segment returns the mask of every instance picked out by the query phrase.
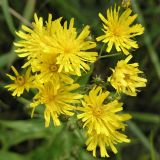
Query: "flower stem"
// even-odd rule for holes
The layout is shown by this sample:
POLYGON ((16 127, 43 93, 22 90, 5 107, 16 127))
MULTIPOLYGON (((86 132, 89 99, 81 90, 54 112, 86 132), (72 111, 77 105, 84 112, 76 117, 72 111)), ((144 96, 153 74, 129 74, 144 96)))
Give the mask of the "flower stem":
POLYGON ((114 54, 110 54, 98 57, 100 58, 98 59, 101 59, 111 57, 118 56, 122 54, 120 53, 116 53, 114 54))
POLYGON ((105 44, 103 44, 99 53, 98 59, 100 59, 101 56, 104 48, 105 46, 105 44))

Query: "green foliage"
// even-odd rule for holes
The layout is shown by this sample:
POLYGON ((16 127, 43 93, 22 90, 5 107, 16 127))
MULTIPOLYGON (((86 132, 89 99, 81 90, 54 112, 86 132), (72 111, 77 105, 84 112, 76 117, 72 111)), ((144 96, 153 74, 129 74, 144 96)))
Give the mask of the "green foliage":
MULTIPOLYGON (((1 87, 0 96, 0 160, 95 160, 100 158, 93 158, 91 153, 87 152, 85 147, 84 140, 85 138, 78 125, 73 123, 71 118, 67 124, 60 127, 53 127, 53 124, 48 128, 44 127, 43 117, 41 117, 30 119, 30 111, 27 107, 28 103, 22 99, 16 99, 10 96, 10 93, 2 87, 9 82, 5 74, 10 71, 9 69, 12 64, 20 67, 22 63, 18 58, 14 52, 13 41, 16 41, 15 31, 19 29, 22 24, 29 25, 33 17, 33 13, 37 12, 39 16, 47 17, 48 13, 52 13, 56 17, 62 16, 66 19, 70 19, 71 17, 75 17, 78 28, 83 28, 83 25, 90 24, 93 35, 96 36, 101 33, 101 25, 98 16, 98 12, 103 12, 116 1, 110 0, 44 0, 40 1, 32 0, 23 1, 13 0, 0 0, 0 24, 1 28, 0 35, 0 89, 1 87)), ((160 16, 160 3, 158 0, 142 1, 133 0, 133 9, 140 14, 139 21, 146 27, 146 31, 140 40, 140 48, 135 55, 136 59, 140 62, 140 66, 144 68, 148 82, 147 88, 140 93, 136 98, 123 98, 126 105, 126 111, 131 113, 133 116, 133 120, 128 123, 129 128, 128 133, 132 140, 131 144, 119 145, 119 152, 116 156, 112 155, 109 159, 124 160, 160 160, 160 154, 160 92, 159 93, 160 86, 159 82, 160 76, 160 65, 158 52, 160 52, 160 39, 158 35, 160 32, 159 28, 160 24, 159 18, 160 16)), ((76 81, 83 86, 89 82, 97 75, 103 74, 102 79, 106 81, 106 76, 104 72, 109 64, 115 61, 114 57, 110 56, 107 60, 100 60, 100 63, 95 64, 87 75, 83 76, 76 81), (105 67, 101 64, 105 64, 105 67), (93 72, 93 68, 96 70, 93 72)), ((23 95, 26 99, 30 100, 30 97, 23 95)), ((104 50, 101 54, 105 56, 104 50)), ((107 72, 110 72, 108 68, 107 72)))

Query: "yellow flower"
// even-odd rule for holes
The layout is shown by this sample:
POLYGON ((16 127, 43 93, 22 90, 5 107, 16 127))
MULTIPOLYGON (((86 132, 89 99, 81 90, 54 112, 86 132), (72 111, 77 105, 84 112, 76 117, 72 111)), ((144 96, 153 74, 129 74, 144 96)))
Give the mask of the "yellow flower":
POLYGON ((60 22, 55 24, 53 27, 56 28, 55 32, 51 35, 50 40, 52 43, 52 47, 55 48, 55 53, 58 53, 57 58, 57 62, 56 62, 59 66, 58 72, 62 72, 63 71, 67 73, 74 72, 75 72, 76 75, 80 76, 81 74, 81 69, 85 71, 90 69, 89 65, 85 62, 92 62, 96 61, 97 52, 87 51, 85 51, 96 47, 96 43, 86 39, 88 37, 90 33, 89 26, 84 27, 84 28, 80 34, 77 33, 76 28, 74 28, 74 21, 73 17, 70 21, 69 27, 67 27, 67 22, 64 22, 64 23, 63 27, 60 22))
POLYGON ((15 96, 19 96, 23 93, 25 89, 28 91, 29 91, 29 89, 33 87, 33 85, 34 77, 29 73, 31 73, 31 69, 28 69, 24 75, 20 75, 16 69, 15 70, 14 66, 11 66, 11 68, 13 71, 15 75, 16 76, 14 76, 7 74, 7 75, 10 79, 14 81, 14 83, 12 84, 10 84, 4 87, 7 88, 8 88, 9 91, 13 91, 12 95, 15 96))
POLYGON ((33 61, 35 62, 32 62, 32 68, 33 72, 36 72, 37 73, 36 78, 39 82, 40 83, 45 83, 57 78, 65 83, 69 84, 73 83, 73 79, 69 77, 70 76, 63 72, 58 72, 59 65, 57 64, 56 63, 56 55, 52 54, 47 54, 49 55, 44 55, 40 57, 36 57, 38 58, 33 61))
POLYGON ((125 60, 122 60, 118 61, 117 65, 114 70, 113 68, 112 70, 113 74, 108 79, 108 80, 111 84, 117 91, 119 93, 124 93, 131 96, 136 96, 138 91, 140 90, 136 89, 140 87, 145 87, 146 85, 147 79, 140 77, 139 74, 144 73, 138 69, 138 63, 136 63, 128 64, 129 60, 133 57, 132 56, 128 56, 125 60))
POLYGON ((89 93, 89 95, 84 96, 84 101, 82 101, 82 107, 77 107, 77 110, 81 111, 83 113, 78 114, 78 119, 82 119, 82 122, 84 122, 83 128, 84 126, 87 130, 87 136, 89 137, 86 143, 88 145, 87 150, 92 151, 94 156, 96 155, 96 147, 99 146, 100 148, 102 158, 103 157, 108 155, 105 148, 106 145, 111 147, 114 153, 118 152, 117 151, 113 145, 119 142, 129 142, 125 135, 124 135, 119 132, 120 130, 124 130, 126 125, 123 122, 131 118, 132 117, 128 114, 120 114, 116 113, 123 110, 122 105, 123 104, 115 100, 107 103, 107 98, 109 94, 109 92, 107 91, 103 92, 101 87, 97 87, 95 86, 89 93))
POLYGON ((110 135, 110 133, 115 131, 115 129, 122 128, 126 127, 125 126, 123 123, 123 121, 127 120, 131 116, 127 114, 115 114, 118 112, 123 110, 122 105, 124 105, 116 100, 115 100, 111 102, 105 103, 106 98, 108 97, 109 93, 108 91, 102 92, 102 88, 100 86, 98 87, 95 86, 89 93, 89 95, 85 95, 84 97, 84 101, 82 101, 82 107, 77 107, 77 110, 81 111, 83 113, 78 114, 78 119, 82 119, 82 120, 84 123, 84 127, 87 127, 89 133, 93 132, 93 130, 95 130, 97 134, 103 134, 110 135))
POLYGON ((97 134, 94 130, 91 134, 87 134, 88 138, 86 142, 88 152, 89 151, 93 151, 93 155, 95 158, 96 154, 96 148, 99 147, 100 149, 100 153, 101 157, 109 157, 108 153, 107 152, 106 147, 110 147, 112 151, 116 154, 118 152, 115 146, 115 144, 120 143, 124 143, 122 142, 129 143, 130 141, 127 137, 127 136, 117 131, 113 132, 115 133, 108 136, 105 134, 97 134))
POLYGON ((113 44, 118 52, 122 51, 123 53, 127 55, 129 54, 129 50, 133 48, 138 48, 138 45, 136 41, 132 39, 135 37, 135 36, 143 34, 144 30, 144 29, 141 24, 138 24, 132 25, 137 16, 137 14, 131 16, 132 10, 128 8, 120 15, 120 8, 119 6, 117 11, 117 9, 116 5, 114 9, 111 9, 113 8, 107 10, 107 20, 100 12, 99 15, 100 19, 102 20, 104 24, 103 25, 104 29, 103 30, 105 34, 97 38, 97 41, 99 41, 103 40, 103 42, 108 44, 106 51, 109 52, 110 52, 113 46, 113 44))
POLYGON ((39 104, 44 104, 45 108, 44 114, 45 122, 45 126, 48 127, 50 123, 50 118, 52 118, 55 126, 59 126, 60 124, 59 115, 63 114, 64 115, 72 116, 74 114, 73 111, 75 108, 75 104, 79 103, 79 99, 83 98, 81 97, 83 96, 77 93, 74 93, 72 92, 80 86, 77 84, 66 85, 63 83, 58 80, 60 79, 54 79, 54 80, 44 84, 40 86, 40 84, 38 87, 39 91, 37 95, 34 98, 34 100, 32 104, 31 102, 31 106, 33 109, 33 113, 35 109, 39 104))
POLYGON ((59 72, 73 73, 79 76, 81 75, 81 70, 82 70, 86 71, 90 69, 89 64, 86 62, 92 62, 96 61, 97 52, 89 51, 88 50, 96 47, 96 43, 91 41, 92 40, 87 40, 87 36, 88 37, 90 33, 89 26, 86 26, 78 36, 78 34, 75 27, 74 26, 74 19, 72 18, 70 22, 69 27, 67 27, 67 23, 65 20, 64 25, 61 25, 61 18, 52 21, 52 16, 53 15, 49 14, 48 21, 44 27, 43 23, 43 19, 41 16, 38 20, 36 13, 34 17, 35 19, 35 23, 33 23, 33 30, 25 26, 21 26, 24 31, 20 31, 16 33, 22 40, 14 44, 18 47, 20 47, 16 50, 21 58, 22 57, 27 57, 28 62, 23 66, 25 67, 29 65, 32 65, 36 59, 42 55, 48 56, 48 54, 54 55, 58 56, 56 58, 56 64, 59 66, 58 71, 59 72))

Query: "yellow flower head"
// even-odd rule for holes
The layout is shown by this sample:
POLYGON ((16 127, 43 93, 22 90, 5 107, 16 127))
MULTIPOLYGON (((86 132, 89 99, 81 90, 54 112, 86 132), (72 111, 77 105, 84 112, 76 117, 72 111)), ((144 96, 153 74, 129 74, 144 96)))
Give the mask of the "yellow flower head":
POLYGON ((103 30, 105 34, 97 38, 97 41, 99 41, 103 40, 103 42, 108 44, 106 51, 109 52, 110 52, 113 46, 113 44, 118 52, 122 51, 123 53, 127 55, 129 54, 129 50, 133 48, 138 48, 138 45, 136 41, 132 39, 135 37, 135 36, 143 34, 144 30, 144 29, 141 24, 138 24, 132 25, 137 16, 137 14, 131 16, 132 11, 130 8, 126 9, 120 16, 120 8, 119 6, 117 11, 117 9, 116 5, 114 9, 111 8, 107 10, 107 20, 100 12, 99 15, 100 19, 102 20, 104 24, 103 23, 104 30, 103 30))
POLYGON ((44 27, 43 22, 43 18, 41 17, 38 19, 37 15, 35 13, 35 23, 33 23, 33 30, 25 26, 22 26, 23 32, 21 31, 17 32, 17 34, 22 40, 14 44, 19 48, 15 51, 18 52, 20 57, 27 57, 28 61, 24 66, 25 67, 29 65, 32 65, 36 59, 42 55, 48 56, 49 54, 54 55, 56 55, 56 64, 59 66, 58 71, 59 72, 73 73, 79 76, 81 75, 81 69, 85 71, 89 70, 90 68, 88 63, 86 62, 93 62, 96 60, 97 52, 89 51, 86 50, 92 49, 96 47, 96 43, 91 41, 92 40, 87 40, 87 36, 88 37, 90 33, 89 26, 84 27, 84 28, 80 34, 78 34, 75 27, 74 26, 74 20, 73 18, 71 19, 68 28, 67 25, 67 21, 64 22, 64 25, 61 25, 61 20, 62 18, 52 21, 52 16, 50 13, 49 16, 48 21, 44 27))
POLYGON ((116 65, 115 69, 112 69, 113 73, 108 79, 109 82, 110 80, 111 85, 116 89, 118 93, 124 93, 131 96, 136 96, 138 91, 140 90, 136 89, 140 87, 145 87, 146 85, 147 80, 146 79, 139 76, 140 73, 144 73, 138 69, 138 63, 136 63, 128 64, 129 60, 133 57, 132 56, 128 56, 125 60, 122 60, 118 61, 117 66, 116 65))
POLYGON ((54 80, 44 84, 45 85, 38 86, 39 91, 37 95, 34 97, 34 101, 35 102, 31 103, 31 107, 33 107, 33 111, 34 113, 34 109, 40 104, 44 104, 45 106, 44 116, 45 120, 45 126, 48 127, 50 123, 50 118, 52 117, 55 127, 60 125, 59 115, 61 114, 71 116, 74 114, 73 111, 75 108, 75 104, 80 102, 79 101, 82 97, 82 95, 75 93, 71 92, 73 91, 79 87, 79 85, 77 84, 66 85, 63 83, 58 80, 60 79, 54 79, 54 80))
POLYGON ((104 92, 103 92, 101 87, 100 86, 98 87, 95 86, 89 93, 89 95, 84 96, 84 101, 82 101, 82 107, 78 107, 76 108, 82 112, 82 113, 79 114, 78 117, 80 120, 81 118, 84 123, 84 127, 87 127, 89 133, 93 132, 95 130, 97 134, 105 134, 108 136, 115 131, 115 129, 123 128, 123 130, 125 126, 122 122, 130 118, 131 117, 127 114, 118 114, 116 113, 123 110, 122 105, 124 105, 116 100, 115 100, 111 102, 105 103, 106 98, 108 97, 109 93, 108 91, 104 92))
POLYGON ((119 142, 125 142, 129 141, 126 137, 126 136, 120 133, 119 134, 119 130, 123 130, 125 129, 125 125, 123 122, 131 118, 132 117, 128 114, 120 114, 116 113, 123 110, 122 105, 123 104, 116 100, 107 103, 106 101, 109 94, 109 91, 103 92, 101 87, 97 87, 95 86, 89 93, 89 95, 84 96, 84 101, 82 101, 82 103, 83 107, 78 107, 77 109, 83 113, 78 114, 78 118, 81 119, 84 123, 84 127, 86 127, 87 131, 87 137, 89 137, 86 143, 88 145, 87 150, 92 151, 94 156, 96 155, 96 147, 99 146, 100 148, 102 158, 103 157, 108 155, 105 148, 106 145, 110 146, 114 152, 115 154, 117 151, 113 144, 115 144, 119 142))
POLYGON ((9 91, 13 91, 12 95, 15 96, 19 96, 23 93, 25 89, 28 91, 29 91, 29 89, 33 87, 33 84, 34 78, 31 74, 31 69, 29 68, 24 75, 20 75, 16 69, 15 70, 14 66, 11 66, 11 68, 13 71, 15 75, 16 76, 14 76, 7 74, 7 75, 10 79, 14 81, 14 83, 12 84, 10 84, 4 87, 7 88, 8 88, 9 91))
POLYGON ((70 75, 68 75, 64 72, 58 72, 59 65, 57 64, 56 63, 56 55, 52 54, 50 54, 46 55, 48 56, 44 55, 38 58, 32 62, 32 68, 33 72, 36 72, 37 73, 36 78, 39 82, 40 83, 45 83, 57 78, 63 82, 69 84, 73 83, 73 79, 68 76, 70 75))
POLYGON ((89 70, 90 68, 88 64, 85 62, 93 62, 96 60, 97 52, 87 51, 85 50, 91 49, 96 47, 96 43, 93 42, 87 39, 90 33, 89 26, 84 27, 84 28, 80 34, 77 33, 76 28, 74 28, 74 19, 71 19, 69 25, 69 27, 67 27, 67 21, 65 21, 63 27, 60 23, 55 24, 54 28, 56 28, 55 32, 52 35, 50 40, 51 40, 55 49, 55 52, 58 53, 57 58, 57 64, 59 64, 59 68, 58 71, 61 72, 63 71, 68 73, 69 72, 75 72, 76 75, 80 76, 81 74, 81 69, 84 70, 89 70))
POLYGON ((88 138, 86 142, 88 152, 89 151, 93 151, 93 155, 95 158, 96 154, 96 150, 98 146, 100 149, 100 156, 103 157, 109 157, 108 153, 107 152, 106 147, 110 147, 112 151, 116 154, 118 152, 115 146, 117 143, 121 143, 126 142, 124 143, 129 143, 130 141, 127 137, 127 136, 117 131, 113 132, 115 133, 108 136, 105 134, 97 134, 94 130, 91 134, 87 134, 88 138))

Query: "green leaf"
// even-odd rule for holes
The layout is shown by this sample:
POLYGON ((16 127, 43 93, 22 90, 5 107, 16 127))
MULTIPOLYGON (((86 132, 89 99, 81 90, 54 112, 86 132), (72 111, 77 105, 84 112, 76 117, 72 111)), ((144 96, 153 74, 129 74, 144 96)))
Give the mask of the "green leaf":
POLYGON ((23 13, 23 17, 29 20, 31 19, 35 8, 36 0, 30 0, 26 1, 26 3, 25 8, 23 13))
POLYGON ((0 151, 0 160, 27 160, 25 156, 22 156, 15 153, 4 151, 0 151))
POLYGON ((18 56, 13 52, 11 50, 11 52, 4 54, 1 56, 0 57, 0 66, 1 68, 7 65, 9 66, 11 63, 10 63, 12 59, 16 59, 14 58, 18 56))
POLYGON ((138 139, 139 137, 139 139, 144 146, 144 147, 150 151, 150 144, 148 140, 141 130, 139 128, 134 122, 130 121, 127 122, 127 123, 130 129, 134 134, 138 139))
POLYGON ((12 18, 12 17, 9 12, 9 9, 8 0, 1 0, 1 5, 3 13, 5 17, 5 19, 7 23, 9 29, 11 33, 15 36, 15 29, 14 24, 12 18))
POLYGON ((149 122, 153 123, 160 124, 160 116, 155 114, 147 113, 142 113, 134 112, 130 112, 130 113, 133 117, 133 119, 139 120, 145 122, 149 122))
POLYGON ((0 123, 2 127, 3 125, 3 130, 1 130, 0 135, 0 139, 4 140, 3 141, 3 148, 7 149, 8 148, 13 145, 15 145, 21 142, 32 139, 42 138, 46 138, 51 135, 54 134, 55 134, 61 130, 61 127, 56 127, 50 126, 52 127, 46 128, 45 129, 44 124, 42 121, 38 120, 35 120, 31 119, 33 120, 17 121, 8 121, 0 120, 0 123), (8 130, 8 129, 10 129, 9 133, 8 130))

